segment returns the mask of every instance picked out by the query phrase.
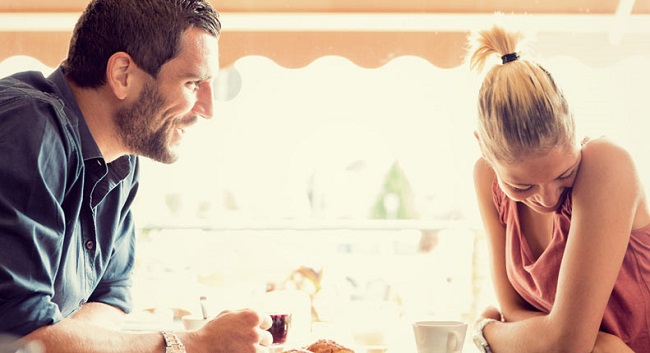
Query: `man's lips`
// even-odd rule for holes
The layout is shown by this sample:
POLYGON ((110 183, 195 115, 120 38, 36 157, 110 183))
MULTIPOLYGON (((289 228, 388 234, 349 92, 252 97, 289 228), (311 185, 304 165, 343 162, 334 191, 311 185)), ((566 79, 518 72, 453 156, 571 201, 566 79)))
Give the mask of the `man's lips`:
POLYGON ((177 130, 182 133, 185 133, 186 129, 195 124, 198 120, 196 116, 192 116, 194 117, 187 118, 180 121, 176 124, 176 130, 177 130))
POLYGON ((196 123, 198 119, 197 116, 190 116, 179 121, 179 125, 184 126, 190 126, 196 123))

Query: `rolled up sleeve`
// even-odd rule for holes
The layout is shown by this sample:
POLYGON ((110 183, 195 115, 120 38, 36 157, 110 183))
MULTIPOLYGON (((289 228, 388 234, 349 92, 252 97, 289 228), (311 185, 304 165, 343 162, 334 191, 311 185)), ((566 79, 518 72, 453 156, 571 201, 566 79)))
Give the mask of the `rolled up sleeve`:
POLYGON ((127 312, 131 310, 131 275, 134 265, 135 230, 130 209, 138 188, 138 159, 134 156, 123 156, 107 165, 88 128, 65 81, 63 72, 60 68, 46 80, 31 73, 22 73, 13 78, 0 80, 0 332, 23 336, 43 326, 53 324, 72 315, 87 301, 103 302, 127 312))
POLYGON ((55 107, 42 101, 16 99, 0 106, 0 300, 0 331, 22 336, 42 326, 58 322, 63 317, 59 308, 52 300, 54 293, 53 284, 62 250, 67 218, 61 202, 64 198, 66 183, 73 180, 66 178, 47 178, 52 175, 76 175, 65 170, 72 166, 68 162, 73 159, 74 153, 65 139, 60 138, 61 132, 60 127, 48 120, 28 119, 34 116, 56 116, 55 107))

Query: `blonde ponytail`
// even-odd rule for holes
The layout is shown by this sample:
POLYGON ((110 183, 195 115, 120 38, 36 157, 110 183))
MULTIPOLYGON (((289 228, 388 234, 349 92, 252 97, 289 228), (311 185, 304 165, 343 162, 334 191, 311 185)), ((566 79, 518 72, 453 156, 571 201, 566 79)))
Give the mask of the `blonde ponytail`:
POLYGON ((478 129, 479 141, 483 153, 487 158, 507 163, 514 163, 526 157, 543 155, 553 148, 565 144, 575 143, 575 123, 567 102, 563 94, 549 73, 539 65, 524 58, 520 46, 524 38, 522 33, 510 32, 499 26, 495 26, 489 29, 478 32, 474 39, 474 44, 470 52, 470 68, 479 72, 483 70, 490 58, 498 57, 502 60, 489 70, 483 80, 478 98, 478 111, 479 123, 478 129))

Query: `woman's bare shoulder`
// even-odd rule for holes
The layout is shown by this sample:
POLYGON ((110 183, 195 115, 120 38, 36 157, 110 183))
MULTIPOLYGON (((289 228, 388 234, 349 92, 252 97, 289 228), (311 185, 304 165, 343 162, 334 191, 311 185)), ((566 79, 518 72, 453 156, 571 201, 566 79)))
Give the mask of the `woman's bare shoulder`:
POLYGON ((491 192, 491 188, 495 177, 495 173, 488 161, 481 157, 475 162, 473 174, 475 188, 478 194, 482 194, 491 192))
POLYGON ((588 195, 603 194, 622 196, 627 195, 627 199, 632 202, 638 202, 644 199, 643 183, 641 181, 633 158, 627 149, 607 138, 598 138, 585 144, 582 150, 582 159, 577 180, 574 189, 576 196, 580 194, 588 195))
MULTIPOLYGON (((650 207, 646 190, 645 185, 641 179, 632 156, 625 148, 606 138, 601 138, 588 143, 583 150, 583 158, 587 158, 588 163, 587 166, 595 169, 592 173, 596 173, 598 169, 606 171, 601 173, 607 176, 614 181, 608 184, 612 186, 610 195, 623 193, 627 192, 631 201, 635 206, 632 229, 644 227, 650 224, 650 207)), ((607 182, 606 177, 600 176, 600 182, 605 184, 607 182)))
POLYGON ((483 181, 487 180, 491 183, 495 175, 494 171, 489 162, 482 157, 477 159, 474 165, 474 177, 475 181, 483 180, 483 181))
POLYGON ((610 156, 612 155, 621 157, 623 155, 628 156, 630 155, 628 150, 621 144, 607 137, 603 136, 595 139, 590 139, 584 143, 583 150, 589 153, 603 154, 606 156, 610 156))
POLYGON ((636 168, 632 157, 628 150, 615 142, 605 137, 587 141, 582 150, 582 155, 581 172, 597 172, 610 174, 610 176, 627 178, 636 176, 636 168))

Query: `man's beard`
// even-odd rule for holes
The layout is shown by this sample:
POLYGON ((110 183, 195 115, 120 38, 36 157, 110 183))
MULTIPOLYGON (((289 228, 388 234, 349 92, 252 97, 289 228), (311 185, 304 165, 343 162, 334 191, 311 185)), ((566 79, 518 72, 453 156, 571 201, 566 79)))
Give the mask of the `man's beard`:
POLYGON ((130 106, 118 110, 115 117, 115 122, 118 136, 122 142, 130 152, 139 155, 150 158, 156 161, 168 164, 175 162, 177 160, 177 156, 171 149, 169 145, 170 141, 171 126, 175 120, 167 120, 156 130, 154 126, 156 122, 154 121, 165 101, 157 87, 152 82, 147 82, 143 88, 137 101, 130 106))

